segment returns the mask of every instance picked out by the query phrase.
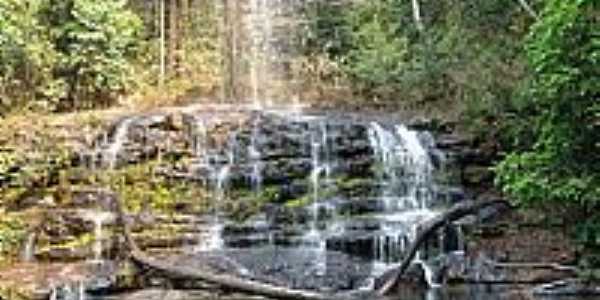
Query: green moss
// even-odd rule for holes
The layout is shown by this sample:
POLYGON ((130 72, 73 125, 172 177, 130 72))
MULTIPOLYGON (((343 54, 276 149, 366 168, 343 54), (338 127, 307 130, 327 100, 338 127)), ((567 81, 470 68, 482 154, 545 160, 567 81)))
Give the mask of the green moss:
POLYGON ((16 253, 25 236, 26 232, 26 225, 19 217, 5 213, 0 210, 0 263, 16 253))
POLYGON ((362 187, 371 183, 372 179, 362 178, 340 177, 339 177, 335 179, 335 186, 342 190, 351 190, 360 187, 362 187))
POLYGON ((133 212, 138 212, 145 207, 149 207, 154 210, 165 213, 173 213, 176 207, 180 204, 186 204, 194 207, 194 209, 201 210, 208 206, 205 200, 207 199, 205 189, 197 184, 187 182, 175 181, 171 181, 160 176, 156 176, 155 170, 156 166, 156 162, 149 162, 140 164, 129 166, 119 170, 110 171, 106 171, 97 179, 101 185, 109 186, 113 190, 117 192, 123 201, 127 210, 133 212))
POLYGON ((11 286, 0 286, 0 299, 21 300, 32 299, 32 298, 23 293, 16 288, 11 286))
POLYGON ((92 244, 95 240, 94 234, 90 233, 84 233, 65 242, 60 244, 48 245, 39 248, 39 252, 43 253, 51 250, 52 249, 72 249, 85 247, 92 244))
POLYGON ((307 194, 303 196, 289 201, 285 203, 285 206, 288 208, 294 208, 303 207, 309 205, 313 200, 312 196, 307 194))

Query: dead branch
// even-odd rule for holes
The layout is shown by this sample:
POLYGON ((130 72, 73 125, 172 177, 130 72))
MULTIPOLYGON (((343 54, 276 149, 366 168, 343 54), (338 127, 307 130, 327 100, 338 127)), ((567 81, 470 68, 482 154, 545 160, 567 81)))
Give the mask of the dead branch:
POLYGON ((436 231, 445 225, 477 212, 487 207, 492 206, 502 205, 510 207, 510 204, 505 200, 497 199, 480 202, 466 202, 455 205, 451 209, 427 222, 422 228, 411 247, 399 266, 386 272, 375 281, 376 283, 375 289, 379 295, 384 295, 390 293, 400 280, 406 270, 412 262, 416 253, 423 243, 436 231))

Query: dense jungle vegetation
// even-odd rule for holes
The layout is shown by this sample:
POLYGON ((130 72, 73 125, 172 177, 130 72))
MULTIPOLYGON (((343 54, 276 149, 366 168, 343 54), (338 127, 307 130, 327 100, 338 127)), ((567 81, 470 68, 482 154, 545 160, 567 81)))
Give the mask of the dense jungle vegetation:
MULTIPOLYGON (((493 140, 501 157, 495 169, 497 187, 518 204, 556 213, 551 215, 573 224, 578 241, 593 252, 600 248, 600 81, 600 2, 596 0, 472 0, 421 1, 418 17, 410 1, 392 0, 340 1, 307 2, 303 12, 309 24, 298 33, 304 41, 297 60, 302 61, 300 73, 318 96, 310 101, 321 103, 343 99, 339 105, 348 105, 421 111, 456 122, 478 137, 493 140)), ((88 0, 0 0, 0 123, 18 114, 34 113, 48 115, 78 110, 117 107, 125 103, 136 106, 170 104, 189 95, 216 97, 220 84, 221 57, 218 25, 220 21, 212 1, 164 1, 164 26, 160 26, 160 1, 88 0), (166 38, 165 49, 160 46, 160 37, 166 38)), ((8 175, 19 161, 18 155, 0 145, 0 186, 4 189, 17 183, 8 175)), ((0 223, 0 252, 18 242, 19 221, 3 217, 0 223)), ((4 141, 12 134, 3 126, 4 141)))

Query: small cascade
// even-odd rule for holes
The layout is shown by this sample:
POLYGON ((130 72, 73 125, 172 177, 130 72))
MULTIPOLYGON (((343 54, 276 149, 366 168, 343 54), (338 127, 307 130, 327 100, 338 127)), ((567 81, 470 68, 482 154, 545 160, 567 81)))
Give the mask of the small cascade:
POLYGON ((222 234, 224 227, 224 222, 221 218, 222 208, 226 199, 226 195, 232 171, 236 163, 236 154, 239 146, 237 142, 237 132, 234 132, 228 136, 226 149, 224 155, 227 161, 219 166, 217 161, 214 165, 210 157, 209 157, 207 148, 201 151, 206 157, 203 159, 205 168, 207 168, 213 183, 214 209, 213 215, 202 228, 202 232, 199 237, 199 242, 194 251, 203 252, 216 251, 224 248, 225 244, 222 234))
POLYGON ((193 130, 191 138, 193 142, 194 148, 194 153, 196 157, 202 159, 204 164, 207 165, 209 164, 208 157, 208 151, 207 153, 208 147, 208 135, 206 125, 204 120, 200 119, 195 122, 195 127, 193 130))
POLYGON ((24 262, 33 262, 34 260, 35 245, 37 237, 37 234, 34 232, 30 232, 28 235, 21 253, 21 260, 24 262))
POLYGON ((392 199, 394 187, 398 186, 397 181, 398 174, 395 169, 396 163, 398 146, 399 144, 398 139, 392 132, 387 130, 380 124, 375 122, 371 122, 368 133, 369 135, 369 141, 373 150, 376 161, 380 164, 380 169, 378 173, 379 181, 382 186, 380 193, 380 197, 385 206, 385 211, 393 210, 396 203, 396 199, 392 199))
POLYGON ((319 227, 320 213, 322 209, 332 210, 321 201, 322 191, 321 191, 323 184, 329 183, 330 169, 328 162, 329 156, 328 140, 325 122, 320 121, 310 133, 310 146, 311 162, 310 183, 310 188, 312 195, 312 202, 310 205, 310 230, 304 235, 304 240, 310 244, 315 255, 314 259, 314 263, 316 275, 321 276, 325 275, 327 268, 327 245, 326 236, 319 227), (325 181, 321 180, 324 174, 326 176, 325 181))
POLYGON ((313 237, 316 234, 318 230, 317 226, 318 222, 319 205, 319 195, 320 181, 319 179, 321 171, 320 159, 319 157, 321 144, 318 141, 314 132, 311 136, 310 147, 311 145, 311 166, 310 183, 312 194, 312 213, 311 218, 312 218, 310 230, 313 237))
POLYGON ((94 233, 95 237, 94 250, 94 258, 93 262, 100 264, 104 263, 103 262, 103 225, 110 220, 113 216, 109 213, 98 213, 94 215, 93 220, 95 227, 94 233))
POLYGON ((52 284, 50 285, 50 289, 48 297, 49 300, 85 300, 89 298, 86 292, 86 282, 82 281, 66 283, 60 285, 52 284))
POLYGON ((331 175, 332 171, 331 160, 331 149, 330 145, 329 134, 326 122, 320 122, 319 127, 321 134, 321 143, 323 151, 323 167, 325 175, 325 182, 327 185, 331 183, 331 175))
POLYGON ((260 151, 258 147, 258 142, 260 135, 260 129, 258 119, 254 119, 253 122, 252 130, 250 138, 250 144, 248 148, 248 156, 252 167, 251 176, 250 174, 251 187, 254 192, 257 193, 262 189, 262 175, 263 165, 261 159, 261 155, 260 151))
POLYGON ((438 270, 419 257, 416 257, 412 263, 413 265, 417 265, 421 267, 424 273, 424 278, 427 284, 430 288, 438 288, 442 286, 437 277, 441 274, 438 274, 438 270))
POLYGON ((93 257, 89 262, 96 264, 103 264, 104 262, 103 255, 104 249, 103 245, 104 239, 103 227, 108 223, 114 220, 114 216, 112 213, 108 212, 93 210, 85 210, 80 213, 80 215, 83 219, 93 223, 94 225, 94 238, 93 253, 93 257))
POLYGON ((396 131, 402 140, 407 155, 405 158, 406 163, 409 165, 413 182, 408 187, 408 198, 414 200, 414 204, 421 209, 426 209, 428 204, 431 200, 432 196, 432 174, 433 168, 426 149, 422 145, 417 136, 417 132, 411 131, 404 125, 396 125, 396 131))
POLYGON ((195 251, 200 252, 206 252, 217 251, 223 249, 225 244, 222 235, 224 225, 217 220, 211 218, 205 226, 199 236, 199 244, 195 247, 195 251))
POLYGON ((95 228, 94 232, 95 236, 94 251, 94 257, 93 261, 98 263, 102 263, 102 254, 103 250, 102 237, 103 236, 102 232, 103 220, 100 218, 95 218, 94 221, 95 228))
POLYGON ((120 123, 118 123, 112 136, 112 138, 109 142, 108 137, 105 138, 105 147, 102 152, 102 161, 108 168, 113 169, 115 168, 118 160, 118 156, 124 146, 128 140, 128 134, 130 126, 135 122, 135 118, 133 117, 123 119, 120 123))
POLYGON ((432 177, 433 167, 429 158, 428 149, 422 144, 416 131, 412 131, 403 125, 396 125, 389 129, 376 122, 369 124, 368 136, 376 160, 379 165, 377 174, 380 183, 379 198, 383 205, 383 222, 380 230, 381 234, 374 240, 373 249, 374 256, 377 260, 389 263, 397 260, 407 247, 416 238, 415 225, 434 214, 427 209, 433 198, 432 191, 435 184, 432 177))

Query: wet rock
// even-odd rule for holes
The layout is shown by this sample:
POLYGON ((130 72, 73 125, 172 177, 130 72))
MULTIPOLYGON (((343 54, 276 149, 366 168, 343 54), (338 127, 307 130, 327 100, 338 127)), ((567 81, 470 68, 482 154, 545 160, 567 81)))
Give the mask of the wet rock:
POLYGON ((295 208, 291 207, 286 207, 281 205, 273 204, 267 204, 263 209, 266 215, 268 222, 272 224, 289 224, 306 223, 309 217, 308 212, 304 208, 300 207, 295 208))
POLYGON ((91 208, 98 209, 106 211, 113 211, 115 207, 117 194, 109 190, 99 189, 98 190, 80 191, 74 191, 73 193, 71 202, 66 206, 69 208, 76 208, 80 209, 85 208, 91 208))
POLYGON ((163 128, 170 131, 180 131, 184 129, 185 123, 184 117, 183 114, 179 113, 171 113, 166 116, 166 117, 163 124, 163 128))
POLYGON ((445 134, 436 136, 436 145, 438 149, 447 150, 458 150, 463 149, 469 147, 470 142, 467 138, 452 134, 445 134))
POLYGON ((474 166, 467 166, 463 172, 463 182, 468 185, 475 186, 480 186, 489 184, 493 181, 494 177, 493 173, 490 169, 490 167, 474 166))
POLYGON ((41 261, 64 262, 72 262, 79 261, 87 259, 93 255, 91 249, 82 245, 81 247, 54 247, 48 248, 38 251, 35 255, 36 259, 41 261))
POLYGON ((374 250, 375 242, 377 238, 373 233, 367 232, 362 232, 353 232, 347 233, 342 236, 334 237, 327 239, 327 249, 331 251, 337 251, 366 258, 375 258, 376 254, 374 250))
POLYGON ((356 200, 352 200, 341 203, 338 208, 340 212, 340 214, 345 215, 359 215, 377 212, 380 212, 384 210, 385 204, 381 199, 360 199, 356 200))
MULTIPOLYGON (((188 291, 175 290, 169 289, 151 288, 129 293, 123 295, 118 299, 127 300, 161 300, 165 299, 174 300, 199 299, 206 299, 204 298, 194 298, 197 294, 201 293, 199 291, 195 293, 188 291)), ((210 298, 210 293, 207 291, 204 296, 207 296, 206 300, 210 298)))
POLYGON ((198 236, 195 234, 181 234, 181 233, 169 236, 166 237, 164 233, 151 236, 148 235, 136 236, 136 240, 140 247, 146 249, 150 248, 155 249, 175 249, 184 247, 194 245, 198 243, 198 236))
POLYGON ((407 123, 408 127, 419 130, 437 132, 447 133, 452 131, 452 127, 455 125, 439 119, 431 118, 420 117, 416 117, 412 119, 407 123))
POLYGON ((335 252, 320 252, 314 249, 306 248, 261 247, 256 249, 227 251, 227 255, 243 266, 258 280, 269 282, 293 288, 315 290, 331 292, 349 290, 363 286, 371 270, 371 265, 368 261, 335 252))
POLYGON ((562 280, 538 286, 533 289, 533 294, 539 296, 596 296, 600 295, 600 285, 589 282, 585 282, 581 280, 572 279, 570 280, 562 280))
POLYGON ((445 199, 446 203, 450 204, 454 204, 458 203, 467 199, 467 197, 466 193, 461 187, 451 186, 438 186, 436 192, 437 198, 440 199, 445 199))

